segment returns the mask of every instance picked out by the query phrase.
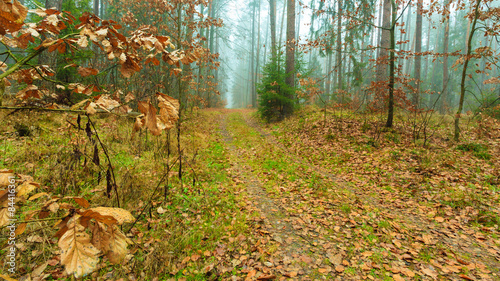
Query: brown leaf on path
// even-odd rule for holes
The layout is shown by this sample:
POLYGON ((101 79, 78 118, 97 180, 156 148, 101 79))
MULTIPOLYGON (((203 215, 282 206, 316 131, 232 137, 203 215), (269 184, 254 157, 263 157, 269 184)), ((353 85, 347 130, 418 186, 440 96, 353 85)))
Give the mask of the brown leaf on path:
POLYGON ((194 262, 198 260, 199 260, 200 256, 201 255, 195 254, 194 253, 191 257, 191 260, 194 262))
POLYGON ((292 272, 287 272, 283 274, 284 276, 292 278, 297 276, 298 274, 298 272, 296 271, 290 271, 292 272))
POLYGON ((398 274, 395 274, 392 276, 395 281, 405 281, 405 279, 398 274))
POLYGON ((424 268, 423 267, 422 272, 425 274, 433 278, 434 279, 436 279, 438 275, 437 272, 429 268, 424 268))
POLYGON ((257 271, 258 270, 252 269, 253 270, 249 271, 245 279, 246 280, 250 280, 256 275, 257 271))
POLYGON ((332 263, 334 265, 340 265, 342 261, 342 254, 338 253, 340 254, 338 254, 334 256, 329 258, 330 263, 332 263))
POLYGON ((300 256, 300 260, 305 263, 308 264, 312 263, 312 261, 313 261, 311 257, 305 255, 301 255, 303 256, 300 256))
POLYGON ((336 271, 339 272, 339 273, 344 271, 345 269, 345 267, 341 265, 337 265, 335 268, 336 271))
POLYGON ((459 276, 464 279, 467 280, 476 280, 474 279, 469 277, 463 274, 460 274, 459 276))
POLYGON ((257 278, 257 280, 271 280, 276 279, 276 276, 272 274, 268 274, 270 275, 262 275, 257 278))

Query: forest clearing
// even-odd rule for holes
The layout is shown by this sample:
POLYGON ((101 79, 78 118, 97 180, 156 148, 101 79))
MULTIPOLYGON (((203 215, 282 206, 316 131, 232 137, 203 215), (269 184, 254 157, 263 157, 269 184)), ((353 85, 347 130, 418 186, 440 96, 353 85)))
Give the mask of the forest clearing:
POLYGON ((20 280, 500 280, 500 71, 499 66, 500 2, 495 0, 377 0, 336 1, 254 0, 153 0, 141 1, 119 0, 0 0, 0 280, 20 280))

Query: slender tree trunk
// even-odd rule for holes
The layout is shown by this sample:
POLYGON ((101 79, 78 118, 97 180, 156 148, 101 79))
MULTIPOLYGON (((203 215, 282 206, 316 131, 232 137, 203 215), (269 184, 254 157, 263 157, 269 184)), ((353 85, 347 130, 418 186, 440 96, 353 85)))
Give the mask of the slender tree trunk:
POLYGON ((256 100, 255 108, 258 104, 257 100, 257 96, 256 85, 259 81, 259 73, 260 67, 259 69, 260 59, 260 48, 261 50, 260 44, 261 36, 260 34, 261 30, 260 26, 261 12, 261 0, 258 0, 259 5, 258 6, 258 19, 257 24, 258 22, 257 28, 258 32, 257 37, 257 47, 256 60, 255 75, 256 77, 254 86, 255 102, 256 100))
POLYGON ((387 60, 388 54, 388 50, 390 46, 390 40, 391 34, 390 30, 391 26, 391 0, 383 0, 383 21, 380 41, 379 50, 379 56, 377 59, 377 71, 376 76, 377 74, 376 81, 378 82, 382 82, 387 80, 387 66, 388 62, 387 60))
POLYGON ((447 56, 449 45, 449 6, 450 0, 446 0, 445 9, 446 13, 444 16, 444 30, 443 55, 444 53, 443 62, 443 79, 439 110, 441 114, 444 114, 448 103, 447 93, 448 77, 448 56, 447 56))
MULTIPOLYGON (((423 75, 425 76, 421 79, 424 81, 428 80, 427 79, 427 77, 429 62, 429 55, 425 55, 424 68, 423 75)), ((432 26, 430 21, 428 21, 427 42, 426 40, 426 52, 429 51, 430 44, 430 40, 431 36, 430 37, 431 30, 431 26, 432 26)), ((426 102, 430 99, 429 95, 426 95, 425 98, 426 102)))
POLYGON ((392 12, 392 22, 390 30, 390 48, 389 53, 390 51, 389 68, 389 83, 388 85, 389 89, 388 112, 388 116, 386 124, 386 127, 390 128, 393 126, 394 110, 394 95, 395 73, 395 37, 396 17, 397 13, 396 7, 395 0, 391 0, 392 12))
MULTIPOLYGON (((310 26, 309 37, 311 41, 314 37, 314 24, 316 16, 315 9, 315 0, 311 0, 311 9, 313 12, 311 16, 311 24, 310 26)), ((308 62, 311 63, 312 61, 312 56, 314 48, 311 47, 310 51, 309 52, 309 57, 308 62)))
POLYGON ((327 77, 326 92, 326 100, 328 100, 330 99, 331 91, 331 85, 332 83, 331 78, 332 60, 332 52, 328 52, 327 50, 327 66, 326 73, 327 77))
POLYGON ((421 55, 420 55, 422 47, 422 12, 423 0, 418 0, 417 7, 416 23, 415 34, 415 54, 416 52, 415 59, 414 71, 415 83, 415 91, 413 97, 413 102, 416 109, 420 108, 420 91, 421 69, 421 55))
MULTIPOLYGON (((378 22, 377 26, 382 27, 383 23, 382 12, 384 9, 384 1, 385 0, 380 0, 379 9, 378 18, 378 22)), ((377 32, 378 30, 377 34, 376 43, 373 45, 377 45, 381 42, 382 38, 382 29, 378 27, 377 32)), ((381 56, 381 52, 382 50, 379 45, 376 58, 378 60, 381 56)))
POLYGON ((339 93, 339 95, 343 87, 342 83, 343 77, 342 70, 343 70, 341 62, 342 62, 342 44, 341 29, 342 15, 341 17, 342 11, 342 0, 338 0, 337 3, 338 4, 337 9, 337 63, 337 86, 339 93))
POLYGON ((271 42, 271 51, 273 59, 276 59, 277 52, 276 33, 276 0, 269 0, 270 8, 270 22, 271 42))
POLYGON ((466 56, 462 72, 461 83, 461 90, 460 94, 459 107, 455 116, 455 128, 454 137, 455 141, 458 141, 460 136, 460 128, 459 123, 463 109, 464 100, 465 94, 465 81, 467 74, 467 70, 468 64, 470 60, 470 55, 472 51, 472 39, 476 30, 476 26, 477 20, 479 16, 479 7, 482 0, 476 0, 473 20, 472 27, 470 30, 469 35, 467 42, 466 56))
MULTIPOLYGON (((282 44, 283 33, 285 22, 285 17, 287 5, 287 1, 289 0, 285 0, 284 4, 283 5, 283 9, 281 22, 280 31, 279 40, 278 44, 280 49, 283 45, 282 44)), ((288 25, 288 22, 287 23, 288 25)), ((285 45, 286 47, 286 44, 285 45)))
MULTIPOLYGON (((295 87, 294 83, 295 79, 295 0, 287 0, 287 18, 286 55, 286 66, 285 71, 286 75, 285 80, 286 84, 291 88, 295 87)), ((287 103, 284 109, 285 117, 291 114, 293 109, 292 104, 287 103)), ((288 97, 289 99, 293 99, 294 92, 293 94, 291 90, 289 90, 288 97)))
POLYGON ((251 54, 250 61, 251 83, 251 104, 253 108, 256 108, 256 96, 254 91, 256 82, 255 75, 255 22, 256 6, 254 2, 253 4, 252 15, 251 42, 251 54))

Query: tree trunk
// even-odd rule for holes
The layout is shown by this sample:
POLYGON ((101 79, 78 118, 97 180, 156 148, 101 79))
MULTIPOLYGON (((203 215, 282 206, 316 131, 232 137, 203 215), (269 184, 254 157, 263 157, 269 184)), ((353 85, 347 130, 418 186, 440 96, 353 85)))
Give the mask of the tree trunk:
MULTIPOLYGON (((295 78, 295 0, 287 0, 287 18, 286 55, 286 66, 285 71, 286 75, 285 80, 286 84, 291 88, 295 86, 294 84, 295 78)), ((286 103, 284 110, 285 117, 291 114, 293 109, 292 104, 286 103)), ((294 92, 290 89, 288 92, 288 98, 293 99, 294 92)))
POLYGON ((382 82, 387 80, 387 64, 388 50, 390 46, 390 42, 391 32, 390 30, 391 26, 391 0, 383 0, 383 21, 380 41, 379 50, 379 56, 377 59, 377 63, 376 82, 382 82))
POLYGON ((392 19, 390 27, 390 48, 389 53, 390 51, 389 68, 389 82, 388 86, 389 90, 388 109, 388 116, 386 124, 386 127, 390 128, 393 126, 394 108, 394 95, 395 73, 395 38, 396 16, 397 14, 395 0, 392 0, 390 3, 392 7, 392 19))
POLYGON ((260 54, 260 41, 261 37, 260 32, 261 32, 260 27, 261 13, 261 0, 258 0, 259 4, 258 9, 259 13, 258 14, 258 19, 257 24, 258 22, 257 28, 258 32, 257 37, 257 46, 255 74, 254 94, 255 94, 255 104, 254 109, 257 105, 257 96, 256 85, 259 81, 259 74, 260 54))
POLYGON ((415 83, 415 91, 413 95, 413 103, 416 109, 420 108, 420 91, 421 69, 421 55, 420 55, 422 47, 422 12, 423 0, 418 0, 417 7, 416 23, 415 34, 415 54, 416 52, 415 59, 414 71, 415 83))
POLYGON ((342 1, 342 0, 338 0, 337 3, 338 4, 337 9, 337 51, 337 87, 340 95, 343 85, 342 84, 342 63, 341 65, 342 59, 342 52, 341 54, 342 48, 341 26, 342 19, 341 17, 342 1))
POLYGON ((472 39, 475 33, 477 20, 479 16, 479 7, 482 0, 476 0, 476 3, 473 20, 472 27, 468 33, 469 34, 466 46, 467 46, 465 60, 461 80, 461 90, 460 94, 459 107, 455 116, 455 128, 454 137, 455 141, 458 141, 460 136, 460 130, 459 123, 461 115, 463 108, 465 92, 465 79, 467 75, 467 70, 468 64, 470 60, 470 55, 472 51, 472 39))
POLYGON ((250 61, 251 83, 251 104, 254 109, 256 106, 255 83, 256 83, 255 74, 254 69, 255 71, 255 22, 256 6, 254 1, 253 6, 252 15, 251 42, 251 52, 250 61))
POLYGON ((269 0, 270 8, 270 22, 271 42, 271 47, 272 59, 276 59, 277 52, 276 37, 276 0, 269 0))
POLYGON ((449 45, 449 5, 450 1, 448 0, 445 5, 446 14, 444 16, 444 30, 443 55, 444 53, 443 62, 443 79, 439 110, 441 114, 444 114, 448 103, 447 93, 448 77, 448 56, 447 56, 449 45))

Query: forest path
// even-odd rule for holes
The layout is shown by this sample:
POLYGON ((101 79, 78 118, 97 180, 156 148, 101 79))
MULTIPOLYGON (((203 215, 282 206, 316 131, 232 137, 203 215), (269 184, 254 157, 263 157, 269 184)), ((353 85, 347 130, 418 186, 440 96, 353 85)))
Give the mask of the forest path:
POLYGON ((228 111, 221 123, 221 132, 229 147, 235 180, 247 185, 249 199, 260 216, 254 220, 259 223, 256 233, 272 240, 266 247, 274 250, 269 253, 273 272, 279 275, 305 280, 324 279, 354 280, 367 279, 408 280, 434 280, 438 279, 461 280, 469 278, 481 280, 499 280, 498 275, 489 271, 498 266, 499 255, 494 243, 484 241, 484 237, 474 231, 457 231, 454 225, 437 223, 427 218, 425 214, 418 215, 418 204, 388 197, 378 186, 370 190, 360 189, 342 181, 325 169, 288 150, 252 117, 252 110, 228 111))
MULTIPOLYGON (((227 145, 231 161, 233 180, 244 183, 248 194, 248 211, 255 214, 253 219, 256 224, 254 227, 256 236, 259 237, 259 243, 267 250, 255 249, 258 251, 270 255, 262 265, 269 270, 259 268, 265 273, 254 276, 260 280, 272 279, 275 275, 297 279, 312 280, 314 276, 320 274, 319 269, 324 260, 335 256, 330 253, 316 247, 307 237, 300 233, 294 226, 286 209, 280 206, 277 198, 271 198, 268 193, 255 170, 243 160, 247 158, 248 150, 242 148, 241 143, 235 142, 235 134, 228 130, 228 120, 235 116, 224 115, 220 125, 220 131, 224 141, 227 145)), ((327 272, 332 272, 332 268, 322 271, 327 272)), ((324 274, 323 279, 328 276, 324 274)), ((249 275, 253 274, 250 270, 249 275)))

